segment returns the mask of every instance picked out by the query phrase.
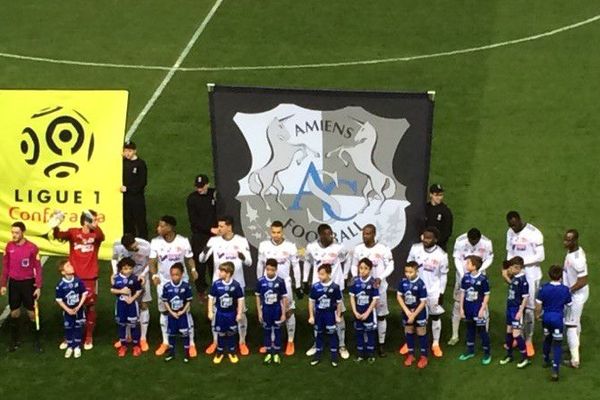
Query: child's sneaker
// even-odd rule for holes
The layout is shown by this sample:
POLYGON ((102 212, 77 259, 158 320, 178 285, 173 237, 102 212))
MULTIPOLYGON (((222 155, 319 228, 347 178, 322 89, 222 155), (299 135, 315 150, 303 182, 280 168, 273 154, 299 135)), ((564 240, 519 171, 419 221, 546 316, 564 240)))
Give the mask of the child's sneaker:
POLYGON ((229 361, 233 364, 237 364, 239 361, 239 359, 236 354, 233 354, 229 353, 228 355, 229 361))
POLYGON ((64 341, 59 344, 59 349, 62 350, 66 350, 68 347, 68 343, 65 341, 64 341))
POLYGON ((521 369, 525 368, 531 364, 531 360, 528 358, 526 358, 517 364, 517 368, 521 369))
POLYGON ((244 356, 248 356, 250 353, 249 349, 246 343, 240 343, 239 346, 239 350, 241 355, 244 356))
POLYGON ((279 354, 275 354, 273 358, 273 360, 274 364, 279 365, 281 364, 281 356, 279 354))
POLYGON ((75 359, 80 358, 82 353, 80 347, 76 347, 73 352, 73 355, 75 359))
POLYGON ((424 356, 420 356, 418 361, 417 363, 417 367, 421 369, 425 368, 428 364, 428 358, 424 356))
POLYGON ((267 352, 267 347, 263 346, 262 345, 259 349, 259 354, 266 354, 267 352))
POLYGON ((295 347, 294 342, 292 342, 288 341, 286 346, 285 355, 287 356, 291 356, 295 354, 295 347))
POLYGON ((500 360, 499 363, 501 365, 505 365, 512 362, 513 361, 513 357, 509 356, 506 356, 506 357, 500 360))
POLYGON ((164 357, 165 362, 169 362, 173 360, 175 358, 174 353, 170 352, 169 352, 165 358, 164 357))
POLYGON ((364 359, 362 356, 358 355, 354 360, 356 363, 359 363, 365 360, 364 359))
POLYGON ((311 366, 315 366, 319 364, 321 360, 318 358, 313 358, 315 359, 311 360, 310 364, 311 366))
POLYGON ((118 350, 118 357, 125 357, 127 353, 127 346, 121 346, 118 350))
POLYGON ((195 344, 190 344, 190 346, 188 352, 188 357, 191 358, 196 358, 197 356, 197 352, 195 344))
POLYGON ((147 341, 148 340, 140 340, 140 347, 143 353, 149 351, 149 345, 147 341))
POLYGON ((317 351, 316 347, 314 345, 308 350, 307 350, 305 354, 310 357, 315 355, 317 351))
POLYGON ((71 357, 73 354, 73 349, 69 347, 68 347, 65 352, 64 358, 65 357, 67 359, 71 358, 71 357))
POLYGON ((120 340, 116 340, 118 341, 114 342, 113 347, 118 350, 122 345, 120 340))
POLYGON ((415 359, 414 355, 410 354, 408 354, 405 359, 404 364, 404 366, 408 367, 412 366, 413 363, 415 359))
POLYGON ((470 359, 474 357, 476 355, 473 353, 464 353, 460 355, 459 358, 460 361, 465 361, 470 359))
POLYGON ((205 350, 205 354, 210 355, 214 354, 217 348, 217 344, 216 342, 212 342, 205 350))
POLYGON ((222 362, 223 358, 223 354, 216 354, 213 359, 213 363, 216 364, 220 364, 222 362))
POLYGON ((272 355, 271 354, 267 354, 263 361, 264 364, 267 365, 272 363, 273 359, 272 355))
POLYGON ((487 354, 489 355, 484 355, 484 356, 481 361, 482 365, 489 365, 491 363, 492 359, 491 355, 487 354))
POLYGON ((402 355, 404 355, 408 354, 408 347, 406 343, 399 349, 399 353, 402 355))
POLYGON ((139 345, 138 347, 137 345, 133 347, 133 353, 132 351, 133 357, 137 357, 141 356, 142 352, 142 350, 139 345))
POLYGON ((367 361, 370 364, 374 364, 376 360, 376 358, 372 356, 368 358, 367 361))
POLYGON ((188 355, 184 356, 183 361, 183 362, 187 364, 188 362, 189 364, 189 357, 191 356, 188 355))
POLYGON ((338 363, 337 361, 331 361, 331 366, 335 368, 337 368, 339 364, 338 363))
POLYGON ((559 380, 559 376, 558 372, 556 372, 554 371, 551 376, 551 381, 556 382, 559 380))

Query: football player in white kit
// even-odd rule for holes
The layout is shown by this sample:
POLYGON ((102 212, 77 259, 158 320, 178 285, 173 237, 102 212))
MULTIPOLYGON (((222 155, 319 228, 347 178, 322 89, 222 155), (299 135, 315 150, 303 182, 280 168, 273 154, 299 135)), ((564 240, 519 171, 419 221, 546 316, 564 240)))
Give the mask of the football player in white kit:
POLYGON ((525 265, 525 274, 529 287, 530 294, 523 319, 523 332, 526 342, 528 356, 532 357, 535 353, 534 347, 532 342, 534 330, 535 316, 534 312, 535 308, 535 301, 542 276, 540 263, 544 261, 545 255, 543 241, 543 235, 536 227, 529 223, 524 223, 517 211, 510 211, 506 217, 509 228, 507 231, 506 241, 507 259, 511 259, 516 256, 522 257, 525 265))
MULTIPOLYGON (((257 272, 257 278, 259 279, 264 275, 264 271, 266 260, 270 258, 277 260, 278 264, 277 275, 285 281, 288 300, 288 310, 286 310, 286 326, 288 337, 288 341, 286 346, 285 355, 290 356, 295 353, 294 341, 296 325, 296 320, 294 312, 295 308, 294 298, 292 288, 292 277, 291 273, 293 270, 293 275, 296 291, 300 290, 301 284, 301 275, 297 248, 295 244, 285 239, 283 233, 283 225, 281 221, 275 221, 271 224, 270 231, 271 240, 264 241, 260 243, 258 249, 257 272)), ((261 346, 261 353, 264 351, 261 346)))
POLYGON ((362 230, 362 235, 363 243, 356 246, 353 251, 352 260, 350 271, 353 277, 358 276, 358 264, 361 259, 367 258, 372 262, 373 266, 371 273, 379 290, 379 299, 376 309, 378 337, 378 353, 381 358, 386 356, 384 348, 387 328, 387 323, 386 318, 389 313, 387 298, 387 291, 388 287, 387 278, 394 272, 394 264, 391 249, 385 245, 376 241, 376 227, 372 224, 366 224, 362 230))
POLYGON ((567 252, 564 263, 563 276, 563 284, 569 287, 572 295, 572 304, 570 308, 567 308, 565 316, 565 324, 567 341, 571 355, 570 365, 574 368, 578 368, 580 364, 579 351, 581 327, 581 317, 584 306, 589 296, 588 274, 587 269, 587 262, 585 253, 578 243, 579 235, 578 231, 574 229, 570 229, 565 233, 563 241, 567 252))
MULTIPOLYGON (((442 357, 443 353, 439 342, 441 335, 442 324, 441 315, 445 312, 442 306, 443 302, 443 295, 446 289, 448 269, 448 257, 446 252, 436 244, 440 233, 436 227, 429 227, 424 230, 421 236, 421 243, 414 244, 411 248, 406 262, 415 261, 419 266, 418 275, 424 282, 428 293, 427 308, 428 314, 431 318, 433 342, 432 345, 432 352, 435 357, 442 357)), ((400 350, 400 354, 406 354, 408 350, 406 343, 400 350)))
MULTIPOLYGON (((335 242, 332 229, 328 224, 322 224, 318 226, 317 232, 319 239, 307 245, 304 258, 303 273, 303 282, 307 283, 312 272, 312 284, 319 282, 318 273, 318 269, 321 264, 330 264, 332 268, 331 278, 333 282, 340 286, 340 290, 343 292, 345 285, 345 281, 348 271, 344 270, 347 253, 341 244, 335 242)), ((346 327, 343 313, 346 309, 343 300, 341 304, 342 311, 341 320, 337 325, 337 330, 339 341, 339 354, 344 359, 348 359, 350 356, 345 344, 345 333, 346 327)), ((316 352, 315 344, 306 352, 307 356, 313 356, 316 352)))
MULTIPOLYGON (((160 218, 156 229, 158 236, 151 240, 149 265, 153 283, 157 286, 157 296, 160 300, 162 296, 162 290, 165 284, 170 281, 170 269, 172 265, 178 262, 187 266, 194 281, 198 277, 190 243, 188 239, 176 233, 175 229, 176 225, 176 219, 172 216, 166 215, 160 218)), ((168 335, 167 331, 168 325, 167 309, 162 301, 158 301, 158 307, 160 314, 160 324, 163 338, 161 344, 155 352, 155 355, 160 356, 164 355, 169 348, 168 335)), ((192 325, 190 328, 190 347, 189 351, 190 357, 197 357, 197 352, 194 340, 194 329, 192 325)), ((189 281, 188 271, 184 271, 183 279, 189 281)))
MULTIPOLYGON (((244 267, 251 267, 252 261, 249 244, 246 238, 233 232, 233 218, 229 216, 223 216, 217 218, 217 236, 211 237, 207 243, 206 247, 199 256, 199 261, 202 263, 207 262, 212 254, 214 265, 214 270, 212 282, 219 280, 219 266, 225 262, 230 262, 234 264, 234 270, 233 277, 240 285, 243 291, 246 287, 244 273, 244 267)), ((249 355, 249 349, 246 343, 246 339, 248 324, 246 310, 243 311, 241 320, 238 324, 239 338, 239 350, 241 355, 245 356, 249 355)), ((213 332, 213 342, 209 345, 205 351, 206 354, 212 354, 216 351, 217 345, 217 337, 216 332, 213 332)))
MULTIPOLYGON (((491 240, 485 236, 476 228, 471 228, 468 232, 461 235, 456 239, 454 247, 453 255, 456 272, 455 282, 453 294, 454 296, 454 304, 452 314, 452 338, 448 341, 448 345, 453 346, 459 342, 459 330, 461 318, 460 307, 460 287, 463 276, 467 273, 466 268, 467 257, 474 255, 482 258, 482 265, 478 271, 486 275, 486 271, 493 262, 493 248, 491 240)), ((488 323, 489 325, 489 318, 487 318, 488 323)))
MULTIPOLYGON (((143 293, 140 299, 140 311, 139 316, 141 328, 140 347, 144 353, 149 350, 147 339, 147 333, 150 319, 149 308, 149 304, 152 300, 151 289, 151 282, 149 274, 149 269, 150 243, 144 239, 140 238, 136 238, 133 234, 127 233, 123 235, 120 241, 115 241, 113 248, 113 254, 111 262, 112 268, 111 286, 117 271, 117 263, 122 259, 128 257, 134 260, 135 266, 133 273, 142 281, 143 293)), ((114 345, 117 348, 121 347, 121 343, 119 339, 114 345)), ((130 338, 128 326, 128 336, 130 338)))

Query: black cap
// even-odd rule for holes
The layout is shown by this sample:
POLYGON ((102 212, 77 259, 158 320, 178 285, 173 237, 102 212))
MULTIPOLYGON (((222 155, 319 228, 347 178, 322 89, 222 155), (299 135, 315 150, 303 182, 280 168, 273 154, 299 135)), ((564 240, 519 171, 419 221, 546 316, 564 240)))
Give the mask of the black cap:
POLYGON ((432 193, 443 193, 444 191, 444 189, 441 184, 432 184, 429 189, 429 192, 432 193))
POLYGON ((209 183, 209 179, 207 175, 203 174, 199 174, 201 175, 196 176, 194 183, 195 187, 199 188, 204 186, 209 183))
POLYGON ((126 149, 136 150, 137 148, 136 144, 132 141, 126 141, 124 144, 123 148, 126 149))

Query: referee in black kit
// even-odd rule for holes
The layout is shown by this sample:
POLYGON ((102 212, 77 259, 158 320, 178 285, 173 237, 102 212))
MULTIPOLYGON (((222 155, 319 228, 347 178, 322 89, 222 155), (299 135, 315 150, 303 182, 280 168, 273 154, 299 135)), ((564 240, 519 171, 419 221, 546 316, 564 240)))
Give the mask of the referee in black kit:
POLYGON ((439 184, 434 184, 430 186, 429 193, 430 198, 428 203, 426 205, 426 227, 436 227, 440 233, 437 244, 445 251, 447 246, 448 241, 452 233, 453 227, 453 216, 451 210, 444 202, 444 188, 439 184))
MULTIPOLYGON (((187 197, 187 205, 188 217, 192 234, 191 245, 195 261, 198 262, 200 253, 203 251, 210 237, 215 235, 217 223, 216 216, 216 190, 208 187, 209 181, 208 175, 200 174, 195 179, 194 184, 196 189, 187 197)), ((209 283, 212 278, 214 268, 212 258, 203 263, 198 264, 198 278, 195 283, 199 294, 203 299, 206 295, 208 286, 207 279, 207 271, 208 269, 209 283)))
POLYGON ((121 189, 123 196, 123 221, 124 233, 129 233, 137 237, 148 240, 148 231, 146 217, 146 208, 144 191, 147 184, 147 167, 145 162, 137 156, 137 148, 135 143, 131 141, 127 141, 124 145, 123 150, 123 183, 121 189))

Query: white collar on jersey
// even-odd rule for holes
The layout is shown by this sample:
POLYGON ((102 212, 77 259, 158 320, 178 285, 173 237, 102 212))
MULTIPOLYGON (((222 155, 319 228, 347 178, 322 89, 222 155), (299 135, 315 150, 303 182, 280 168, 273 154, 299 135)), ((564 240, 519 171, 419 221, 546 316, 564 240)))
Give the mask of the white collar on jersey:
POLYGON ((558 286, 562 284, 560 281, 550 281, 549 283, 554 286, 558 286))
POLYGON ((180 287, 183 281, 183 279, 181 279, 179 283, 180 284, 175 284, 171 279, 170 281, 171 285, 174 287, 180 287))
POLYGON ((73 275, 71 279, 67 279, 67 278, 63 276, 62 279, 65 283, 71 283, 75 280, 75 276, 73 275))
POLYGON ((331 279, 326 283, 320 282, 322 286, 327 287, 329 287, 333 282, 333 280, 331 279))
POLYGON ((277 279, 277 275, 276 275, 272 278, 268 278, 265 274, 264 277, 267 281, 272 282, 276 280, 277 279))
POLYGON ((419 276, 416 276, 418 277, 414 277, 416 278, 412 280, 409 279, 410 284, 411 283, 415 283, 419 280, 419 276))
POLYGON ((362 277, 359 277, 360 281, 364 283, 368 282, 371 278, 371 275, 369 275, 366 279, 365 281, 362 277))
POLYGON ((223 284, 228 285, 230 285, 233 281, 233 277, 231 277, 229 281, 227 281, 224 279, 221 280, 223 284))
POLYGON ((429 249, 425 247, 426 246, 422 243, 421 243, 425 252, 429 253, 433 253, 436 249, 437 251, 438 245, 436 244, 434 245, 430 248, 429 249))
POLYGON ((520 277, 525 275, 525 272, 521 271, 521 272, 515 275, 514 277, 517 278, 515 277, 520 277))
POLYGON ((475 274, 471 273, 470 274, 472 278, 478 278, 481 274, 481 272, 480 271, 476 271, 476 273, 475 274))

